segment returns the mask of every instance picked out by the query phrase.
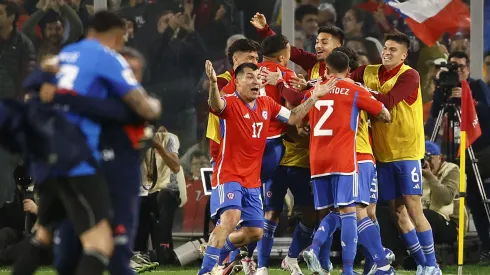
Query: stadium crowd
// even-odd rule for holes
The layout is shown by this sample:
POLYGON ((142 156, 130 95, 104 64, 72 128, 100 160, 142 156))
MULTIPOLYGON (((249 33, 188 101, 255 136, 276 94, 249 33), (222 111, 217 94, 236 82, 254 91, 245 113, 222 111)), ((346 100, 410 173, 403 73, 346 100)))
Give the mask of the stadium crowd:
MULTIPOLYGON (((77 133, 57 119, 57 132, 73 137, 64 143, 59 159, 73 160, 87 150, 92 154, 63 177, 59 172, 42 174, 41 185, 24 153, 44 140, 11 150, 9 141, 0 139, 0 264, 13 265, 13 274, 31 275, 39 265, 54 265, 60 274, 101 274, 107 267, 112 274, 131 274, 178 262, 173 249, 176 232, 207 239, 202 249, 203 264, 198 274, 268 274, 269 260, 275 237, 289 235, 292 243, 280 267, 294 275, 303 274, 297 259, 304 258, 310 271, 326 275, 332 270, 331 251, 341 251, 343 274, 352 274, 357 253, 364 259, 364 274, 394 274, 394 267, 415 268, 416 274, 441 275, 436 246, 445 245, 455 250, 460 227, 468 231, 472 222, 479 238, 480 264, 490 265, 490 223, 479 186, 490 192, 490 51, 484 54, 484 79, 472 79, 470 69, 469 28, 446 34, 433 46, 424 45, 413 33, 401 15, 382 1, 362 0, 296 0, 294 38, 281 35, 281 0, 151 0, 107 1, 109 12, 95 13, 93 0, 0 0, 0 95, 2 112, 14 112, 13 102, 25 102, 28 124, 46 128, 32 117, 33 100, 56 106, 89 137, 100 135, 100 141, 64 151, 77 141, 77 133), (459 213, 460 169, 456 160, 461 126, 448 111, 447 101, 460 98, 470 90, 482 134, 472 143, 481 176, 475 176, 470 160, 466 164, 467 184, 465 213, 459 213), (440 80, 447 70, 444 64, 453 64, 460 84, 448 89, 440 80), (207 190, 202 168, 213 168, 212 190, 207 190), (104 179, 108 187, 93 188, 104 179), (460 215, 464 215, 464 225, 459 227, 460 215), (121 182, 138 182, 121 187, 121 182)), ((2 135, 16 133, 8 116, 9 122, 0 121, 2 135)))

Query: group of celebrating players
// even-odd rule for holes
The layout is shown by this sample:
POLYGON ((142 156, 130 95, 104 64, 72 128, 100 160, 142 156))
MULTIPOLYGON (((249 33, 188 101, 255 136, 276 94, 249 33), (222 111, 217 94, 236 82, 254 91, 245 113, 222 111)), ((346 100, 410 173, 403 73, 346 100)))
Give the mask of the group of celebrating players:
POLYGON ((342 274, 351 275, 358 242, 363 246, 365 258, 364 274, 396 274, 390 263, 394 257, 393 253, 382 246, 379 227, 376 222, 375 207, 378 198, 388 202, 398 225, 401 237, 417 264, 416 274, 437 275, 442 273, 436 262, 432 230, 422 211, 421 197, 422 193, 421 161, 425 151, 421 94, 418 73, 403 62, 407 58, 410 39, 405 34, 396 32, 387 35, 382 53, 382 64, 357 67, 356 53, 341 44, 345 41, 343 31, 335 26, 320 27, 316 43, 316 54, 309 53, 290 45, 286 37, 274 33, 268 26, 264 15, 257 13, 250 21, 264 39, 261 45, 249 39, 236 40, 228 49, 228 57, 233 66, 232 70, 217 76, 210 61, 206 61, 206 71, 210 84, 208 133, 213 169, 211 204, 211 217, 217 220, 217 224, 208 241, 199 275, 232 274, 241 253, 241 267, 246 274, 267 275, 274 235, 287 190, 293 194, 295 203, 302 211, 302 219, 295 229, 287 257, 280 266, 294 275, 303 274, 296 260, 301 252, 312 274, 329 274, 332 269, 330 254, 333 233, 340 227, 343 265, 342 274), (297 76, 287 65, 290 59, 309 73, 307 79, 297 76), (253 262, 253 254, 257 247, 258 263, 253 262), (315 209, 323 217, 318 224, 315 209), (263 62, 258 64, 259 50, 263 56, 263 62))

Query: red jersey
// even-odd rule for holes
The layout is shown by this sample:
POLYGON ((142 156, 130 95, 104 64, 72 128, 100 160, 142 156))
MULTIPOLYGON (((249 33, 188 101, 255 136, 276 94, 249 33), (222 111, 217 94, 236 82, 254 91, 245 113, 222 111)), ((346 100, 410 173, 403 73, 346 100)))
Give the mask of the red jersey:
POLYGON ((270 124, 270 121, 276 119, 285 122, 289 119, 290 111, 277 103, 269 97, 265 96, 261 96, 257 97, 253 108, 242 100, 237 92, 234 94, 224 96, 225 104, 224 110, 220 113, 213 112, 222 120, 222 137, 220 150, 213 175, 212 182, 213 187, 229 182, 239 182, 244 188, 256 188, 261 186, 260 175, 262 160, 266 142, 266 134, 270 124))
MULTIPOLYGON (((290 81, 292 76, 295 76, 295 72, 291 70, 283 65, 272 62, 267 61, 257 64, 259 67, 263 67, 267 68, 270 72, 276 72, 278 67, 282 73, 283 78, 286 83, 290 81)), ((267 138, 275 138, 280 136, 284 134, 287 129, 287 125, 276 120, 272 120, 270 124, 267 134, 267 138)), ((281 93, 277 87, 273 85, 265 85, 265 94, 273 99, 277 103, 283 106, 285 105, 285 100, 281 93)))
MULTIPOLYGON (((377 115, 383 110, 383 104, 375 99, 367 90, 355 84, 342 80, 340 80, 332 91, 324 96, 316 102, 314 107, 309 110, 308 117, 312 131, 310 134, 310 160, 311 174, 312 178, 334 174, 352 174, 357 172, 356 147, 355 143, 358 124, 359 111, 364 110, 370 114, 377 115)), ((306 93, 305 100, 311 95, 313 89, 306 93)))

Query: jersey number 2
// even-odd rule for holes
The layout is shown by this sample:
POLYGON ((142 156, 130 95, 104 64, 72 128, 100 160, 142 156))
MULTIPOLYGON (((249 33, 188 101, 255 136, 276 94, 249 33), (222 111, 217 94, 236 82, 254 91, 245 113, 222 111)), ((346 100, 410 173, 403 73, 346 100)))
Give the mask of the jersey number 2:
POLYGON ((262 130, 263 126, 263 122, 254 122, 252 125, 253 135, 252 133, 252 138, 260 138, 260 134, 262 130))
POLYGON ((58 74, 59 79, 58 83, 58 87, 62 89, 71 90, 73 89, 74 83, 77 77, 79 72, 79 68, 77 67, 78 66, 65 64, 66 65, 62 65, 58 74))
POLYGON ((334 101, 332 100, 320 100, 315 103, 315 108, 319 111, 321 111, 321 107, 326 106, 327 108, 318 121, 313 130, 314 137, 315 136, 332 136, 333 134, 333 130, 331 129, 321 129, 324 124, 332 114, 334 109, 333 110, 334 101))

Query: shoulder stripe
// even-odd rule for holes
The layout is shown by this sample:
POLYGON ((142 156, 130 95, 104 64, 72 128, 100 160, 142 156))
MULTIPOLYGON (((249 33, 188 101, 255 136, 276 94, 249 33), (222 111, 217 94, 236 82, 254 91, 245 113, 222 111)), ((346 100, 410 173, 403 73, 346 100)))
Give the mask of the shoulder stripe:
POLYGON ((222 78, 227 80, 229 82, 231 81, 232 77, 229 71, 227 71, 217 76, 218 78, 222 78))

